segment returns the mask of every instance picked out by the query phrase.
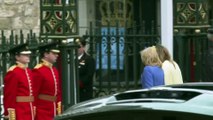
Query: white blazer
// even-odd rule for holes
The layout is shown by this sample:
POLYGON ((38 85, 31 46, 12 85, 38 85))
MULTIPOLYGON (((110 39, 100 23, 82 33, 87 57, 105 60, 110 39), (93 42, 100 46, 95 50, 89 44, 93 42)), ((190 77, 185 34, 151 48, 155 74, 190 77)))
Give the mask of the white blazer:
POLYGON ((174 60, 173 63, 175 64, 173 64, 169 61, 167 60, 163 62, 162 67, 162 68, 164 72, 164 77, 165 85, 178 84, 182 84, 183 82, 181 71, 178 65, 174 60))

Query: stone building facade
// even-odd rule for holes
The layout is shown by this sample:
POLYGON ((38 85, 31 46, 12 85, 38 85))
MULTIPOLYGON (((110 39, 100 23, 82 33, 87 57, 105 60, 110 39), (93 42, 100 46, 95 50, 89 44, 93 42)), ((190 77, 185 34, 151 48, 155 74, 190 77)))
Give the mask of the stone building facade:
POLYGON ((24 33, 29 32, 29 30, 33 30, 33 32, 38 33, 39 33, 39 26, 40 22, 39 21, 40 11, 39 4, 39 0, 0 0, 0 30, 4 30, 5 34, 8 35, 10 34, 11 30, 15 30, 14 31, 15 34, 19 32, 21 30, 23 30, 24 33))
MULTIPOLYGON (((4 30, 5 34, 8 35, 11 33, 11 30, 15 30, 13 31, 18 34, 20 30, 24 30, 23 31, 24 34, 29 32, 29 30, 33 30, 34 33, 39 33, 40 29, 40 0, 0 0, 0 30, 4 30)), ((94 0, 78 0, 78 4, 79 26, 79 35, 81 35, 85 34, 86 30, 88 30, 89 22, 91 21, 95 21, 94 13, 94 0)))

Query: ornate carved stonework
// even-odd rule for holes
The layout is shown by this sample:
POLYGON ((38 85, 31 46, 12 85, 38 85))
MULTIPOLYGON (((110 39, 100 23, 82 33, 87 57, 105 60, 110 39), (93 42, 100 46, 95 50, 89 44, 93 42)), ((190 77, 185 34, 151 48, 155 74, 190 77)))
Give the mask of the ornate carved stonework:
POLYGON ((195 0, 187 1, 179 0, 175 0, 174 5, 174 14, 175 20, 174 25, 177 26, 203 26, 208 25, 208 1, 206 0, 199 1, 195 0))
POLYGON ((48 0, 44 0, 42 1, 41 2, 41 37, 44 37, 48 36, 48 38, 66 38, 69 36, 78 34, 78 24, 77 4, 77 0, 65 0, 67 1, 60 0, 52 1, 48 0))
POLYGON ((100 12, 101 16, 101 21, 102 25, 107 25, 109 21, 111 27, 112 26, 116 26, 116 22, 120 23, 119 24, 119 26, 125 26, 127 20, 129 24, 131 24, 133 16, 133 5, 132 0, 101 0, 99 7, 100 12))

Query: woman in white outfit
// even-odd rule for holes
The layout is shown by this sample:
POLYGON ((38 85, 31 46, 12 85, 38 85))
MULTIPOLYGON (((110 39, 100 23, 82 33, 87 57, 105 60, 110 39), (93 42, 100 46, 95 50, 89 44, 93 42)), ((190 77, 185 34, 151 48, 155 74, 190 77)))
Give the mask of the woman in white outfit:
POLYGON ((162 68, 164 72, 164 75, 165 85, 178 84, 182 84, 183 82, 181 71, 177 63, 173 60, 172 60, 170 55, 168 51, 168 49, 161 45, 156 45, 156 49, 159 57, 162 62, 162 68))

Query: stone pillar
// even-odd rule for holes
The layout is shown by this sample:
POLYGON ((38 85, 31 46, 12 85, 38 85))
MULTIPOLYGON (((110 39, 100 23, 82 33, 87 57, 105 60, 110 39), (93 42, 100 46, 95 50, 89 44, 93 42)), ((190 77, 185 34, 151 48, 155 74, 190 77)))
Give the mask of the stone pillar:
POLYGON ((81 36, 85 34, 86 30, 89 30, 89 26, 91 21, 95 21, 95 8, 94 4, 95 6, 94 0, 78 0, 79 20, 79 35, 81 36))
POLYGON ((161 42, 163 46, 167 47, 167 49, 168 49, 170 53, 172 58, 173 58, 173 0, 161 0, 161 42))
POLYGON ((79 8, 78 6, 79 13, 78 11, 79 17, 79 34, 80 36, 85 33, 85 28, 87 25, 87 1, 85 0, 78 0, 78 4, 79 8))

